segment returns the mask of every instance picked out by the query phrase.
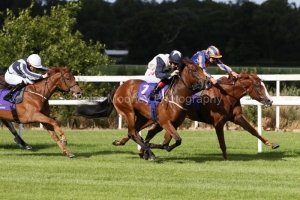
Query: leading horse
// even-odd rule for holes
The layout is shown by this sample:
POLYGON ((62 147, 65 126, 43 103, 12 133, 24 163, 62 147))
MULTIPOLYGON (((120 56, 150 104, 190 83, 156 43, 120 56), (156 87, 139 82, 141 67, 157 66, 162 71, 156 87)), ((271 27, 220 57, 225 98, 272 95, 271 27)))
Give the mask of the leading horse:
POLYGON ((186 104, 189 98, 193 93, 193 89, 197 87, 203 87, 207 81, 202 69, 191 61, 184 58, 179 66, 179 72, 178 77, 166 92, 164 97, 160 103, 154 102, 158 104, 154 111, 152 110, 148 104, 138 98, 138 93, 140 85, 145 82, 142 80, 129 80, 125 82, 120 86, 117 89, 106 101, 98 103, 98 105, 83 105, 78 108, 78 114, 82 116, 90 118, 105 117, 109 115, 114 106, 118 113, 125 117, 128 123, 128 137, 129 137, 143 148, 147 153, 147 160, 150 156, 150 159, 155 160, 156 158, 154 154, 150 149, 148 145, 144 143, 137 131, 137 127, 144 126, 148 126, 154 123, 158 124, 162 127, 175 139, 175 143, 169 147, 173 149, 181 144, 181 139, 177 131, 177 127, 184 121, 186 114, 186 104))
MULTIPOLYGON (((66 137, 61 129, 58 125, 56 121, 49 117, 50 111, 49 99, 54 92, 58 89, 62 91, 71 93, 75 98, 81 98, 82 92, 75 79, 67 67, 52 67, 47 71, 48 77, 42 80, 38 81, 33 84, 27 85, 24 89, 23 100, 19 103, 8 105, 11 109, 0 109, 0 119, 11 122, 15 121, 23 124, 37 122, 42 123, 52 137, 63 152, 70 158, 75 156, 64 146, 68 143, 66 137), (55 131, 56 130, 59 134, 62 140, 60 140, 55 131)), ((7 90, 0 90, 0 94, 1 98, 6 94, 7 90)))
MULTIPOLYGON (((263 142, 265 145, 270 146, 274 149, 278 148, 279 145, 270 141, 262 136, 252 127, 243 114, 240 100, 243 96, 248 95, 252 98, 260 102, 266 106, 271 106, 273 101, 271 99, 261 79, 255 74, 249 74, 242 72, 238 77, 238 79, 234 79, 231 75, 229 78, 225 77, 220 78, 217 84, 213 86, 208 90, 203 91, 199 98, 195 98, 194 101, 189 108, 190 108, 187 112, 187 118, 191 119, 191 120, 203 122, 214 126, 223 155, 224 160, 228 160, 224 135, 224 126, 227 121, 230 121, 240 126, 263 142)), ((145 141, 149 142, 156 134, 162 130, 161 126, 157 125, 149 129, 145 141)), ((130 138, 125 136, 121 141, 116 140, 112 143, 117 146, 121 145, 125 145, 130 138)), ((167 144, 150 144, 150 148, 157 148, 170 150, 166 148, 167 144)), ((167 143, 170 142, 171 138, 166 132, 165 138, 168 138, 164 141, 167 143)), ((144 153, 142 148, 138 154, 142 157, 144 153)), ((141 130, 146 127, 137 127, 137 130, 141 130)))

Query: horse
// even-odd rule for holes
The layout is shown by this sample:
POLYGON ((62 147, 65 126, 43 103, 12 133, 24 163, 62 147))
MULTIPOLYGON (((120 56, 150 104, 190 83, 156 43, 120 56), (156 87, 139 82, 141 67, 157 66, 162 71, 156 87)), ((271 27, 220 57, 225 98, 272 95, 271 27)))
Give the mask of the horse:
POLYGON ((55 120, 49 117, 50 113, 50 106, 48 101, 53 93, 58 89, 65 92, 68 92, 74 96, 72 97, 79 98, 82 96, 82 92, 75 79, 67 67, 52 67, 47 71, 48 77, 44 79, 37 81, 33 84, 28 85, 19 93, 22 94, 23 92, 23 97, 20 102, 12 103, 3 100, 3 98, 8 91, 6 90, 0 90, 0 99, 2 104, 6 108, 1 108, 0 113, 0 119, 9 122, 15 122, 24 124, 37 122, 41 123, 47 130, 62 151, 64 153, 70 158, 75 157, 65 146, 67 145, 67 141, 66 137, 61 129, 55 120), (60 140, 55 131, 56 130, 59 134, 62 140, 60 140))
MULTIPOLYGON (((115 91, 110 94, 106 100, 95 105, 82 105, 77 108, 77 114, 88 118, 107 117, 111 112, 113 108, 127 120, 128 124, 128 137, 130 138, 142 147, 147 153, 145 159, 155 160, 156 158, 154 154, 150 149, 148 145, 143 141, 138 133, 137 128, 141 126, 148 126, 155 123, 159 124, 162 127, 175 139, 175 143, 168 148, 172 149, 180 145, 181 145, 181 138, 177 132, 177 128, 184 121, 186 114, 186 103, 189 97, 192 95, 195 88, 203 88, 207 82, 207 79, 201 68, 200 68, 190 60, 184 58, 179 66, 179 72, 178 77, 171 85, 160 102, 156 101, 148 101, 148 103, 141 101, 138 97, 139 86, 143 83, 145 83, 144 80, 134 79, 128 80, 118 87, 115 91), (158 107, 152 107, 148 105, 154 103, 158 107)), ((148 84, 146 86, 144 90, 148 89, 148 84)))
MULTIPOLYGON (((260 102, 266 106, 271 106, 273 102, 270 97, 262 80, 255 74, 248 74, 243 72, 239 74, 238 79, 234 79, 231 74, 229 78, 225 77, 218 79, 217 84, 212 86, 211 88, 202 92, 201 96, 194 99, 195 100, 190 106, 186 113, 188 118, 194 121, 198 121, 213 125, 215 129, 218 139, 220 148, 221 148, 224 160, 228 160, 224 135, 224 126, 227 121, 230 121, 240 126, 263 142, 265 145, 270 146, 274 149, 278 148, 280 145, 270 141, 261 135, 252 127, 243 114, 240 100, 243 96, 248 95, 252 98, 260 102)), ((163 129, 161 126, 157 125, 149 129, 145 141, 148 142, 159 132, 163 129)), ((130 138, 126 136, 121 140, 115 140, 112 145, 123 146, 130 138)), ((166 144, 150 144, 150 148, 157 148, 169 150, 165 148, 166 144)), ((142 148, 139 153, 140 158, 144 156, 144 151, 142 148)), ((168 138, 166 142, 170 142, 171 138, 166 132, 165 138, 168 138)), ((137 127, 137 130, 141 130, 146 127, 137 127)))

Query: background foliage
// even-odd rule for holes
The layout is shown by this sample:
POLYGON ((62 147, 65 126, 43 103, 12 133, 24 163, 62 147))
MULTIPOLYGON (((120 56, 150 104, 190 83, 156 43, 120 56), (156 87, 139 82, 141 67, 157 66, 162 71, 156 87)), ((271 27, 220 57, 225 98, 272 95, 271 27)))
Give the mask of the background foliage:
MULTIPOLYGON (((257 67, 257 73, 263 72, 263 66, 299 66, 300 62, 300 34, 300 9, 293 3, 289 4, 286 0, 266 0, 263 4, 258 5, 248 0, 239 0, 227 3, 217 3, 210 0, 184 0, 170 1, 166 0, 159 4, 155 1, 139 0, 117 0, 113 3, 109 3, 103 0, 87 0, 75 1, 53 0, 1 0, 0 5, 1 16, 0 23, 1 27, 0 36, 0 66, 9 66, 13 61, 27 56, 32 53, 37 53, 41 55, 45 66, 58 66, 67 65, 72 71, 74 75, 117 75, 144 74, 137 70, 130 72, 123 68, 118 68, 115 74, 111 74, 111 65, 115 63, 103 55, 104 49, 129 49, 129 55, 122 61, 127 64, 134 63, 145 64, 157 54, 163 52, 167 53, 174 49, 182 51, 184 55, 190 56, 197 51, 203 49, 212 44, 217 46, 223 54, 222 60, 227 64, 232 65, 257 67)), ((116 85, 109 83, 80 83, 86 98, 104 96, 116 85)), ((74 108, 59 106, 56 112, 50 113, 57 119, 61 119, 61 123, 65 123, 69 116, 71 121, 75 119, 74 108)), ((53 95, 53 99, 61 98, 68 99, 69 95, 58 92, 53 95)), ((289 82, 286 87, 297 87, 299 83, 289 82)), ((254 115, 255 109, 249 108, 250 120, 254 115)), ((110 127, 111 122, 105 126, 110 127)), ((281 72, 285 73, 284 67, 281 72)), ((274 85, 270 84, 271 90, 274 85)), ((270 111, 266 113, 274 113, 270 111)))

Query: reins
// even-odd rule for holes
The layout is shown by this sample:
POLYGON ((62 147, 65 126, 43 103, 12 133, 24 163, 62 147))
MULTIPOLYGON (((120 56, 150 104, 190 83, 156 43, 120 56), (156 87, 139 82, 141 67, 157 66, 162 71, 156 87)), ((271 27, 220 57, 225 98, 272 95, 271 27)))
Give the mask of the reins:
MULTIPOLYGON (((70 86, 69 86, 66 81, 64 75, 67 73, 69 73, 69 71, 67 71, 63 73, 61 72, 60 80, 61 78, 62 80, 67 87, 69 89, 65 90, 63 89, 56 83, 59 81, 55 82, 51 79, 52 77, 52 76, 45 78, 45 86, 43 87, 44 89, 42 93, 44 94, 40 94, 36 92, 36 88, 35 91, 25 90, 25 91, 30 93, 35 94, 45 99, 46 100, 48 99, 45 97, 46 91, 46 87, 49 91, 49 87, 47 83, 48 83, 48 80, 60 90, 64 92, 70 92, 70 89, 76 85, 79 85, 75 82, 76 83, 70 86)), ((35 87, 34 84, 33 86, 35 87)))
MULTIPOLYGON (((192 86, 190 87, 188 86, 183 79, 180 74, 180 73, 176 75, 178 76, 180 81, 184 84, 184 86, 190 90, 194 91, 196 89, 199 87, 203 88, 204 83, 203 82, 207 81, 203 78, 198 78, 198 77, 194 75, 193 70, 190 69, 190 66, 192 65, 186 65, 187 69, 188 69, 188 73, 192 75, 192 77, 196 79, 198 84, 193 84, 195 85, 189 84, 192 86)), ((172 100, 168 100, 164 98, 162 99, 165 101, 169 103, 171 103, 175 105, 181 109, 184 110, 188 110, 177 103, 178 102, 173 101, 173 93, 172 95, 171 93, 172 100)), ((174 80, 173 78, 171 85, 173 85, 174 81, 174 80)), ((172 93, 172 91, 170 92, 172 93)))

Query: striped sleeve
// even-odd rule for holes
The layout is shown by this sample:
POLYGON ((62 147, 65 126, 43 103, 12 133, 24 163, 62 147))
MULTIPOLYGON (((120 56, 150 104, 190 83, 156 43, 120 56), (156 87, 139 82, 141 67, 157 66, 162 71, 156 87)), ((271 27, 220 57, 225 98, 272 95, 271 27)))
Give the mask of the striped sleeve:
POLYGON ((217 60, 217 64, 220 69, 227 72, 228 73, 232 72, 232 69, 228 66, 224 64, 218 59, 217 60))

